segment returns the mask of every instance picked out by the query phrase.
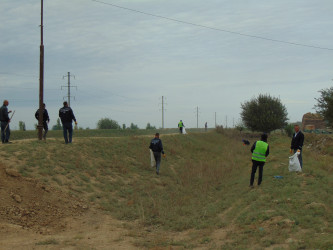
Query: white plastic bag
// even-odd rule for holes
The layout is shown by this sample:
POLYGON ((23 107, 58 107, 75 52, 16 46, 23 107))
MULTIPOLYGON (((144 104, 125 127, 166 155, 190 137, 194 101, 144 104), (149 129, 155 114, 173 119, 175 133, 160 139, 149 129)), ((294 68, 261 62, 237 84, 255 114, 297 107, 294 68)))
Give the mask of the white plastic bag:
POLYGON ((151 167, 155 167, 156 165, 156 163, 154 155, 152 150, 150 149, 151 164, 151 167))
POLYGON ((182 129, 182 133, 185 134, 186 134, 186 130, 184 126, 182 129))
POLYGON ((290 173, 292 171, 302 172, 302 171, 298 157, 297 151, 295 154, 289 157, 289 169, 290 173))

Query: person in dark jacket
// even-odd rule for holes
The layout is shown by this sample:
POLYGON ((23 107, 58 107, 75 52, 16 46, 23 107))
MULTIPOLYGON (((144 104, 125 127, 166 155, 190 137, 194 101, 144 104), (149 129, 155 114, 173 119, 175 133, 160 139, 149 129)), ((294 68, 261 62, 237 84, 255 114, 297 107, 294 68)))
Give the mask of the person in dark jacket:
POLYGON ((263 172, 263 168, 265 164, 266 160, 266 158, 269 154, 269 146, 267 142, 267 134, 262 134, 261 136, 261 140, 255 142, 251 148, 252 156, 252 164, 253 162, 250 183, 250 187, 253 188, 253 185, 256 171, 259 166, 259 171, 258 186, 260 186, 262 181, 263 172))
POLYGON ((63 128, 63 133, 65 141, 66 144, 71 143, 72 143, 72 139, 73 131, 72 123, 73 119, 76 125, 77 123, 76 119, 73 113, 73 110, 69 107, 67 102, 66 101, 62 104, 64 105, 59 111, 59 116, 61 120, 63 128), (68 130, 68 135, 67 133, 68 130))
POLYGON ((296 124, 294 127, 295 133, 293 134, 291 142, 290 153, 294 153, 299 152, 298 157, 300 163, 301 169, 303 165, 302 160, 302 149, 304 141, 304 135, 300 130, 299 125, 296 124))
POLYGON ((0 113, 1 129, 1 139, 2 143, 11 143, 9 142, 10 134, 10 126, 9 128, 10 119, 8 115, 8 114, 12 112, 11 109, 9 112, 7 107, 9 104, 8 100, 4 100, 3 105, 0 109, 0 113))
MULTIPOLYGON (((44 102, 43 104, 43 123, 44 133, 43 137, 45 141, 46 139, 46 135, 48 131, 48 124, 50 121, 48 113, 46 109, 46 106, 44 102)), ((35 114, 35 118, 39 121, 39 109, 38 109, 35 114)))
POLYGON ((155 136, 155 138, 151 140, 149 148, 153 151, 154 156, 156 164, 156 174, 159 175, 160 166, 161 160, 161 152, 163 155, 163 157, 165 157, 165 153, 164 152, 162 142, 160 138, 159 140, 159 133, 156 133, 155 136))

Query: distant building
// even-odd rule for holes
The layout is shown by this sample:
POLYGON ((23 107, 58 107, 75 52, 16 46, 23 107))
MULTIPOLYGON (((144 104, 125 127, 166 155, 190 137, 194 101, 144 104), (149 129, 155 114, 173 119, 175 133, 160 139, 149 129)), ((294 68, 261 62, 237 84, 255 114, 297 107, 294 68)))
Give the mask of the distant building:
POLYGON ((309 130, 322 129, 326 129, 326 123, 323 117, 319 114, 315 113, 309 113, 311 112, 304 114, 302 120, 302 130, 309 130))

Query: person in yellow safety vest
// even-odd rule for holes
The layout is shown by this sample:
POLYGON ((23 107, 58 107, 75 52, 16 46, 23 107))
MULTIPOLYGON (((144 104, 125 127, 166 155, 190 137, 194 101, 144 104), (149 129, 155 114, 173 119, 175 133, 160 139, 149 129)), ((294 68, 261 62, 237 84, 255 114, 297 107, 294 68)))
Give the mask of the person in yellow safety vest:
POLYGON ((181 135, 183 131, 184 124, 181 119, 179 123, 178 122, 178 127, 180 131, 181 135))
POLYGON ((267 142, 267 138, 269 137, 265 133, 261 135, 261 139, 260 141, 256 141, 251 148, 252 156, 252 164, 253 162, 250 183, 250 187, 253 188, 253 185, 256 171, 259 166, 259 171, 258 186, 260 186, 262 181, 263 169, 264 166, 266 161, 266 158, 269 154, 269 146, 267 142))

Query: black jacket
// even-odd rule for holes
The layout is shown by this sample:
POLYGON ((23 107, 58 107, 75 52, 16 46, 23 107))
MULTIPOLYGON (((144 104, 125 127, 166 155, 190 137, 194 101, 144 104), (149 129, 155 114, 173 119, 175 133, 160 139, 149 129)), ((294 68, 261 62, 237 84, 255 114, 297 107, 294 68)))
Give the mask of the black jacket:
POLYGON ((62 107, 59 111, 59 116, 61 120, 61 121, 63 124, 66 123, 72 123, 72 121, 73 119, 76 123, 76 119, 71 108, 69 107, 62 107))
MULTIPOLYGON (((49 121, 48 122, 50 121, 48 113, 46 109, 44 109, 43 114, 43 122, 49 121)), ((39 109, 38 109, 35 114, 35 117, 38 121, 39 119, 39 109)))
POLYGON ((10 120, 8 114, 8 110, 7 106, 3 105, 2 107, 1 105, 0 112, 0 121, 4 122, 8 122, 10 120))
POLYGON ((164 153, 162 142, 159 138, 154 138, 153 140, 152 138, 149 148, 154 152, 162 152, 163 155, 164 153))
POLYGON ((294 150, 298 150, 298 149, 302 150, 303 145, 304 141, 304 134, 300 131, 299 131, 296 136, 295 138, 295 134, 297 133, 294 133, 292 139, 291 143, 291 147, 290 148, 294 150))

